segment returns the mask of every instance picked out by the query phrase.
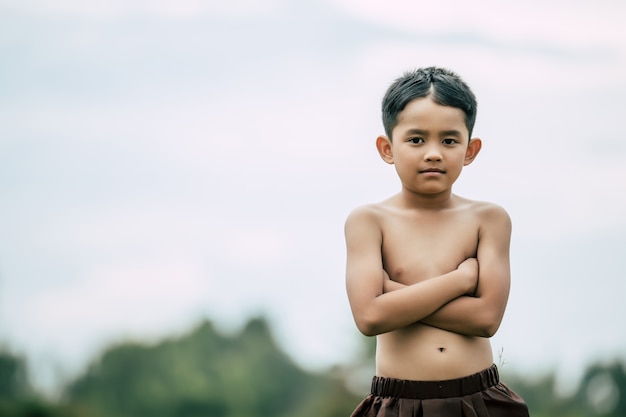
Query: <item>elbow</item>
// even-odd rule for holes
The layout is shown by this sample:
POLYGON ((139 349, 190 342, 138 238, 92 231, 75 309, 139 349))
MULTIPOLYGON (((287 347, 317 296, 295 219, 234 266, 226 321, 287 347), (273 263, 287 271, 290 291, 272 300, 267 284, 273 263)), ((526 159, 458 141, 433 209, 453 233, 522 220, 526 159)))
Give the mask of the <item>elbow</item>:
POLYGON ((363 335, 370 337, 375 336, 379 334, 384 333, 382 324, 380 320, 372 314, 364 314, 358 317, 355 317, 355 322, 358 329, 363 335))
POLYGON ((503 317, 499 314, 491 313, 486 313, 481 318, 480 323, 478 327, 478 335, 485 338, 490 338, 495 335, 500 326, 503 317))
POLYGON ((379 334, 374 327, 367 326, 365 325, 361 325, 357 324, 357 327, 360 332, 364 335, 368 337, 377 336, 375 335, 379 334))
POLYGON ((495 335, 499 327, 499 325, 486 325, 488 326, 483 326, 479 331, 479 333, 480 337, 489 338, 490 338, 495 335))

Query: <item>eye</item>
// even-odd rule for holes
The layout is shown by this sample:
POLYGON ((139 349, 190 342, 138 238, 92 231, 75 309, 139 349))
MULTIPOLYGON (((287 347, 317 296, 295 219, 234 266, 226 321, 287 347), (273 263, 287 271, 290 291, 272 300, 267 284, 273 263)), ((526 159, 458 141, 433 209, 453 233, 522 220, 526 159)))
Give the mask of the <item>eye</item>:
POLYGON ((408 142, 416 144, 423 143, 424 141, 424 139, 420 137, 414 137, 407 139, 408 142))
POLYGON ((447 139, 443 139, 442 143, 444 143, 446 145, 452 145, 457 143, 459 142, 455 139, 451 138, 445 138, 447 139))

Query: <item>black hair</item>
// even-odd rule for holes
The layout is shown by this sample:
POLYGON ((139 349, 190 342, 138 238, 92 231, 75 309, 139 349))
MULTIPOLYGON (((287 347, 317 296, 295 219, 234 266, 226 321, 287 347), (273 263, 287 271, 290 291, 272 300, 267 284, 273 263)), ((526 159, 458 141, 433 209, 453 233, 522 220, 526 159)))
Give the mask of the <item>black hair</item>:
POLYGON ((467 84, 455 73, 445 68, 433 67, 426 67, 407 72, 392 83, 383 97, 382 106, 382 114, 383 124, 387 137, 391 140, 393 130, 398 122, 398 117, 408 103, 417 98, 430 97, 437 104, 461 109, 465 114, 465 124, 468 130, 470 139, 475 122, 477 109, 477 102, 475 96, 467 84))

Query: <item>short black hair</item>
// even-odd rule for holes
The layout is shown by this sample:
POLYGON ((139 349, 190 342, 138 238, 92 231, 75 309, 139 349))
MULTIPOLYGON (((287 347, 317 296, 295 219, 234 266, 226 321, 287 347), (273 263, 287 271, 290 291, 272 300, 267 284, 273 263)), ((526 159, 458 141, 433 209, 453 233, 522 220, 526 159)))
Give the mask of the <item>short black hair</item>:
POLYGON ((393 128, 397 125, 399 115, 410 101, 420 98, 429 97, 437 104, 461 109, 465 114, 465 124, 471 137, 476 118, 477 104, 475 96, 467 84, 457 74, 450 70, 438 67, 427 67, 406 72, 392 83, 383 97, 382 106, 382 113, 383 125, 387 136, 391 141, 393 128))

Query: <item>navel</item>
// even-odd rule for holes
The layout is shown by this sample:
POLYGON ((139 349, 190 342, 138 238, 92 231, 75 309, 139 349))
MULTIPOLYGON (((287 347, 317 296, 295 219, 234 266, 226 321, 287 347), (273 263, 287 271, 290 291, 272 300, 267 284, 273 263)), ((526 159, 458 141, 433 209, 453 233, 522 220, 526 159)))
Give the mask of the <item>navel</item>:
POLYGON ((439 352, 443 353, 445 350, 445 348, 444 347, 440 347, 438 348, 439 352))

